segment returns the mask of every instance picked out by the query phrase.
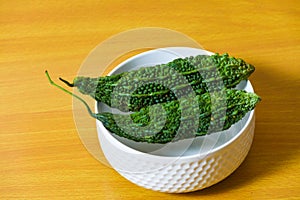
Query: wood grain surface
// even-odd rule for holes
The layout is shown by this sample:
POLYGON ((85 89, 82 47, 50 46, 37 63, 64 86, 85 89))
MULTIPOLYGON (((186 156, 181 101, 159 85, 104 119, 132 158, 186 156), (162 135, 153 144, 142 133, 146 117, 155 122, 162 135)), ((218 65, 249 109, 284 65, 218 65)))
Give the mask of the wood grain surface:
POLYGON ((299 92, 300 84, 300 3, 296 0, 276 1, 174 1, 89 1, 10 1, 0 1, 0 86, 1 90, 0 107, 0 199, 160 199, 300 199, 300 96, 299 92), (143 27, 159 27, 171 29, 182 33, 192 38, 208 50, 222 53, 227 52, 232 55, 242 58, 256 66, 256 71, 250 79, 256 91, 264 100, 257 106, 255 138, 251 149, 245 161, 233 174, 221 182, 204 190, 186 194, 166 194, 140 188, 126 180, 113 170, 100 163, 89 154, 80 140, 72 115, 72 98, 50 86, 44 74, 45 69, 49 70, 54 78, 62 76, 70 80, 76 75, 83 61, 92 49, 115 34, 132 29, 143 27))

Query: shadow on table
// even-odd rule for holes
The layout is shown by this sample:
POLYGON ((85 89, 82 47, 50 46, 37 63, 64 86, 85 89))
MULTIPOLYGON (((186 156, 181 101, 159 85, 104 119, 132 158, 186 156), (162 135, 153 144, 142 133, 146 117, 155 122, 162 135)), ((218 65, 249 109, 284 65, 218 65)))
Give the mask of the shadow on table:
MULTIPOLYGON (((250 151, 244 162, 241 165, 235 172, 221 182, 203 190, 184 194, 186 196, 203 196, 223 193, 243 187, 268 175, 274 173, 295 156, 295 150, 298 146, 299 139, 297 136, 297 129, 299 122, 297 122, 297 111, 293 109, 298 109, 296 103, 299 99, 299 92, 300 82, 295 75, 284 75, 275 71, 266 71, 272 68, 264 66, 264 68, 256 68, 256 71, 251 78, 251 81, 254 87, 256 93, 262 97, 262 102, 257 106, 256 113, 256 126, 254 140, 250 151)), ((176 196, 181 194, 172 194, 176 196)))

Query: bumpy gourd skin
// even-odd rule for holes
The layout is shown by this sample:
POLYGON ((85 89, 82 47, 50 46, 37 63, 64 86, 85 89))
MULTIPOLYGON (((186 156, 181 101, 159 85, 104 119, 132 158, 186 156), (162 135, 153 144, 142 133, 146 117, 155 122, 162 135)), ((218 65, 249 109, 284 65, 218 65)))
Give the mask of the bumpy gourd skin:
POLYGON ((168 63, 151 67, 140 68, 140 69, 115 75, 97 78, 81 77, 76 77, 72 85, 78 88, 81 93, 89 95, 99 101, 123 111, 138 111, 142 108, 147 106, 176 100, 181 95, 185 95, 191 92, 191 89, 198 92, 196 94, 202 94, 208 92, 212 87, 215 91, 225 88, 234 88, 240 81, 245 80, 254 72, 255 68, 241 59, 232 57, 227 54, 220 55, 216 54, 211 56, 203 55, 192 57, 182 58, 176 59, 168 63), (183 79, 178 78, 178 75, 185 78, 183 79), (116 87, 119 90, 116 92, 116 87))
POLYGON ((218 100, 216 103, 215 108, 217 108, 214 113, 215 119, 212 118, 211 97, 211 93, 203 93, 205 94, 195 96, 196 100, 200 104, 191 104, 191 100, 188 99, 181 104, 176 100, 161 104, 166 113, 166 120, 162 120, 162 112, 161 108, 157 107, 152 108, 155 115, 149 116, 149 107, 144 107, 138 112, 133 113, 130 115, 131 119, 119 114, 105 113, 99 113, 94 115, 94 117, 101 121, 108 130, 117 135, 132 140, 139 142, 156 143, 165 143, 172 142, 187 138, 199 136, 218 131, 227 129, 240 120, 250 111, 255 108, 256 104, 260 101, 260 97, 254 93, 249 93, 239 90, 226 89, 223 94, 225 94, 225 104, 218 105, 218 100), (141 132, 139 127, 147 126, 152 120, 156 121, 153 126, 162 127, 157 133, 152 131, 156 128, 151 128, 147 131, 141 132), (192 114, 195 109, 199 109, 198 117, 199 123, 197 127, 195 127, 195 116, 192 114), (191 116, 181 116, 182 110, 185 110, 185 113, 191 113, 191 116), (128 127, 131 131, 129 132, 123 131, 128 127), (117 124, 114 117, 118 117, 118 122, 117 124), (177 132, 180 126, 180 133, 177 132), (194 127, 195 132, 192 131, 194 127), (222 115, 223 112, 226 115, 222 115), (209 128, 210 126, 215 128, 209 128))

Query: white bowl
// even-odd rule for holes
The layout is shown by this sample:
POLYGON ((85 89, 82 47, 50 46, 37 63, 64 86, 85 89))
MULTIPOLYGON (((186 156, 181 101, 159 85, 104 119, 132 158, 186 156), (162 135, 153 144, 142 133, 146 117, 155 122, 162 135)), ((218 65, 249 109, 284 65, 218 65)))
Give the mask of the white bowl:
MULTIPOLYGON (((210 186, 219 182, 228 176, 242 163, 249 151, 253 138, 255 123, 254 110, 247 113, 242 120, 235 124, 228 130, 204 136, 184 140, 166 145, 158 144, 138 143, 112 134, 104 127, 100 121, 96 122, 99 140, 104 154, 111 166, 121 175, 130 181, 142 187, 162 192, 175 193, 181 193, 199 190, 210 186)), ((127 60, 116 67, 109 75, 131 70, 144 66, 149 66, 168 62, 179 57, 184 57, 202 54, 213 54, 210 52, 199 49, 183 47, 168 47, 170 48, 158 49, 149 51, 142 53, 127 60)), ((239 84, 238 88, 243 89, 249 92, 254 92, 250 81, 245 81, 239 84)), ((96 103, 96 112, 103 111, 107 109, 102 103, 96 103)))

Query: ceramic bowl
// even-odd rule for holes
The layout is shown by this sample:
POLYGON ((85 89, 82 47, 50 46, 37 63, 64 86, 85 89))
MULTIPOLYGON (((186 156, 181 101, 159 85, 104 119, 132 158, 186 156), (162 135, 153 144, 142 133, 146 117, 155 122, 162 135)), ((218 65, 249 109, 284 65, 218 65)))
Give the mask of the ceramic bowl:
MULTIPOLYGON (((104 127, 100 121, 96 121, 99 141, 104 154, 111 166, 121 175, 136 185, 149 189, 162 192, 173 193, 184 193, 203 189, 219 182, 231 174, 242 163, 249 151, 253 138, 255 122, 254 110, 246 114, 244 118, 234 125, 228 130, 203 136, 172 143, 168 143, 167 145, 159 144, 140 143, 119 137, 111 133, 104 127)), ((170 47, 148 51, 133 57, 118 65, 110 74, 115 74, 146 66, 152 66, 156 64, 165 63, 179 57, 184 57, 202 54, 213 54, 210 52, 199 49, 183 47, 170 47)), ((244 81, 238 85, 238 89, 243 89, 249 92, 254 92, 250 81, 244 81)), ((102 103, 96 103, 96 112, 103 111, 107 109, 102 103)))

